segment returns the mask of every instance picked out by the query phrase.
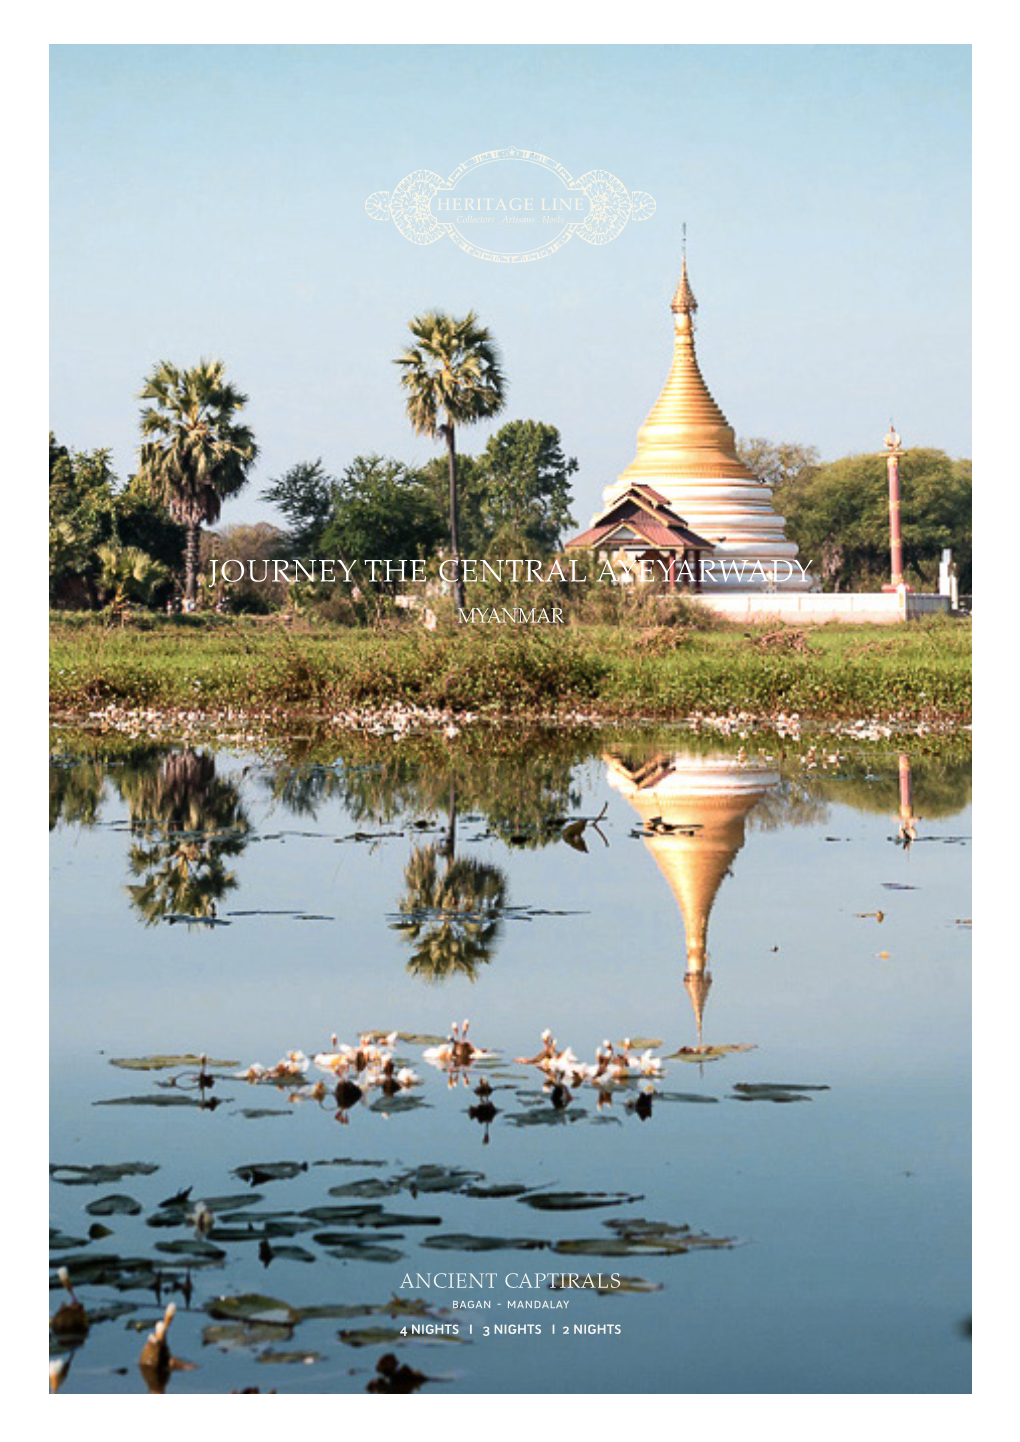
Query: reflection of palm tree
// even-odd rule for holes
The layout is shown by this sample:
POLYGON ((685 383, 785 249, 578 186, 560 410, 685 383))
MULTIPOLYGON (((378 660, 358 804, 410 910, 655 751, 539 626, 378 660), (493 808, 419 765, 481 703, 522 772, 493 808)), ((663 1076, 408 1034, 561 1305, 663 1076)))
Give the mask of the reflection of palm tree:
POLYGON ((76 758, 61 756, 51 761, 49 793, 49 827, 51 831, 59 824, 93 827, 97 822, 106 792, 104 763, 100 760, 91 758, 76 758))
POLYGON ((129 856, 130 870, 141 882, 127 887, 133 904, 149 925, 166 918, 181 917, 209 920, 215 917, 217 903, 237 885, 235 874, 226 868, 226 859, 240 854, 245 848, 249 825, 236 787, 216 775, 214 757, 188 749, 166 755, 158 768, 125 776, 120 787, 130 809, 133 843, 129 856))
POLYGON ((473 980, 478 965, 489 962, 501 930, 501 917, 507 898, 505 873, 499 868, 471 858, 455 858, 446 848, 433 845, 416 848, 405 870, 406 891, 399 904, 404 919, 397 927, 416 948, 407 966, 412 973, 434 981, 459 972, 473 980), (438 862, 441 856, 446 858, 442 868, 438 862))
POLYGON ((406 893, 400 902, 400 911, 407 919, 396 926, 416 948, 407 969, 432 981, 460 972, 473 980, 478 966, 489 961, 500 934, 501 915, 507 900, 506 878, 501 868, 455 855, 457 802, 455 782, 452 775, 449 782, 447 833, 442 847, 434 845, 416 848, 405 870, 406 893), (440 855, 445 859, 442 870, 438 864, 440 855))
POLYGON ((274 800, 282 804, 286 810, 297 816, 316 818, 320 806, 340 793, 340 774, 330 766, 300 766, 282 762, 263 780, 274 800))

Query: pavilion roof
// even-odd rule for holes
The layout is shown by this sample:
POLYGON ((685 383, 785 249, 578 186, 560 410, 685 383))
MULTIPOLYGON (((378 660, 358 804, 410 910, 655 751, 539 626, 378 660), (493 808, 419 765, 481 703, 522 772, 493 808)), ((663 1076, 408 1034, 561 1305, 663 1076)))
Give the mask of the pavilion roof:
POLYGON ((567 541, 566 549, 592 549, 614 540, 620 545, 644 543, 653 547, 665 549, 687 548, 710 552, 714 551, 713 544, 690 529, 684 520, 671 509, 665 497, 645 483, 632 483, 601 512, 594 519, 590 528, 567 541))

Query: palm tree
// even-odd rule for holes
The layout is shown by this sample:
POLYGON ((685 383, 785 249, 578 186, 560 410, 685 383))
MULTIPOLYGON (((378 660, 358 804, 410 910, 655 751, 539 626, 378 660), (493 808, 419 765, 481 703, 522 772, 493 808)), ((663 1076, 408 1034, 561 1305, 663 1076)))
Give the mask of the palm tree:
POLYGON ((147 483, 154 499, 167 507, 171 518, 186 527, 185 562, 185 600, 195 602, 200 528, 218 520, 223 500, 239 492, 258 453, 251 429, 233 419, 249 399, 226 381, 223 361, 201 361, 190 370, 181 370, 166 361, 160 362, 146 381, 139 398, 155 402, 141 411, 140 477, 147 483))
POLYGON ((505 405, 507 386, 501 370, 500 353, 487 328, 480 325, 474 310, 460 320, 434 311, 415 317, 408 326, 416 342, 394 361, 403 368, 401 383, 407 393, 407 413, 416 433, 446 439, 449 467, 449 513, 451 550, 455 574, 454 591, 457 607, 464 607, 464 590, 460 564, 457 500, 455 426, 472 424, 497 414, 505 405))
POLYGON ((101 566, 97 587, 109 606, 115 611, 123 611, 133 600, 145 605, 151 605, 157 591, 169 581, 169 572, 164 565, 139 548, 110 542, 98 547, 96 554, 101 566))

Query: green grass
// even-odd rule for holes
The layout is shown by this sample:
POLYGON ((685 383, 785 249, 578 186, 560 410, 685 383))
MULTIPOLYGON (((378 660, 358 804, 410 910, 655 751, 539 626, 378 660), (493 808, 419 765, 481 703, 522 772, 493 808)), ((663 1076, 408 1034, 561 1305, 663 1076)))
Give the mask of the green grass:
POLYGON ((762 718, 797 712, 804 719, 830 720, 870 717, 967 722, 971 713, 971 635, 969 622, 940 618, 897 626, 830 625, 805 629, 806 650, 759 647, 754 640, 770 629, 741 626, 629 628, 608 626, 529 627, 516 630, 466 626, 430 634, 412 622, 381 630, 314 627, 287 630, 277 619, 143 617, 141 625, 108 626, 101 617, 54 613, 51 625, 51 707, 58 713, 78 715, 107 706, 320 713, 398 703, 518 717, 578 708, 610 717, 683 718, 695 713, 745 711, 762 718))

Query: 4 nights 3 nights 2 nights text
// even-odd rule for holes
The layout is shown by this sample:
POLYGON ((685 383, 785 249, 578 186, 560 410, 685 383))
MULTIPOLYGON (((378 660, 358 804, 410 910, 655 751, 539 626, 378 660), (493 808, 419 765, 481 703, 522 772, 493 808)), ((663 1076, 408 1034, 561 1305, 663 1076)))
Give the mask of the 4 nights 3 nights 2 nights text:
MULTIPOLYGON (((622 1325, 617 1323, 566 1323, 559 1326, 553 1323, 547 1335, 565 1337, 577 1335, 600 1335, 617 1336, 622 1335, 622 1325)), ((483 1337, 504 1335, 517 1336, 543 1336, 543 1323, 488 1323, 479 1326, 479 1334, 483 1337)), ((399 1336, 435 1335, 460 1336, 463 1331, 473 1336, 474 1328, 472 1323, 463 1328, 458 1324, 409 1324, 400 1329, 399 1336)))

